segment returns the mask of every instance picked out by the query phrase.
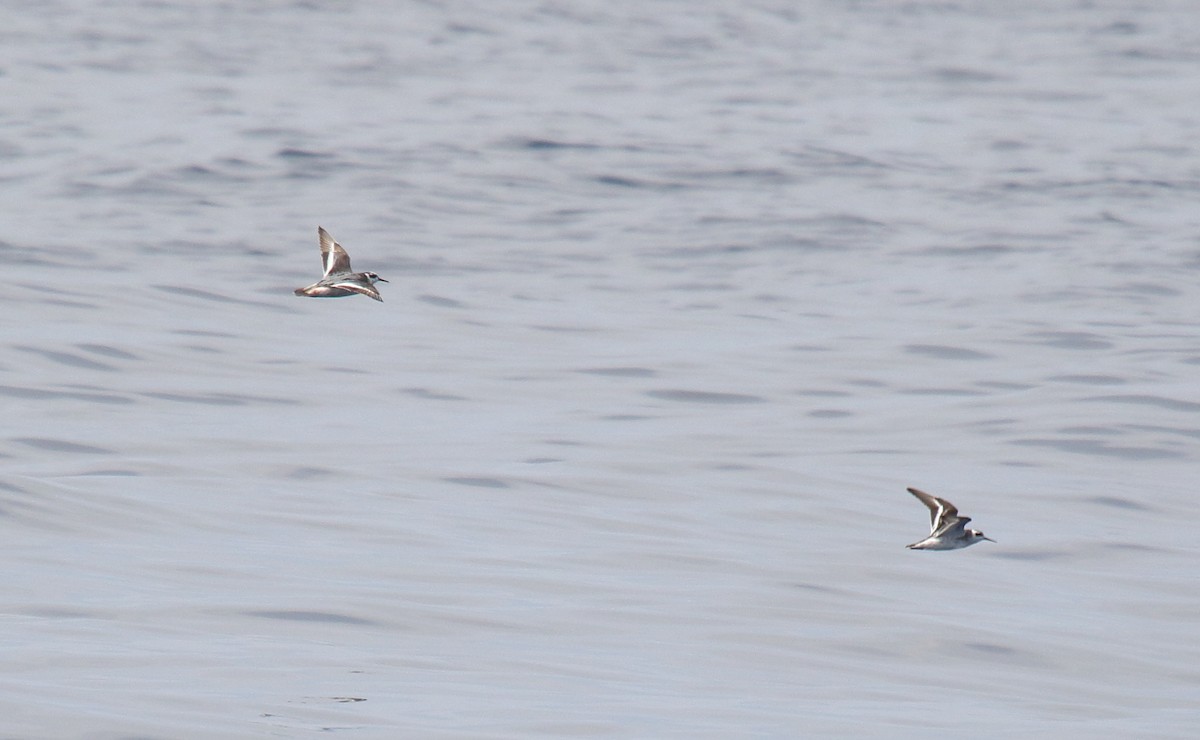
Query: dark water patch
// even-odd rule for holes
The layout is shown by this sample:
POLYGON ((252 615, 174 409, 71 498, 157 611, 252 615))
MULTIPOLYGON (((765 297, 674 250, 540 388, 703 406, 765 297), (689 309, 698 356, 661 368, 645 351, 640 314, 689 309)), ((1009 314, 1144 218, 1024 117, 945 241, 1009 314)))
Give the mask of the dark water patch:
MULTIPOLYGON (((1132 221, 1117 215, 1109 210, 1102 210, 1094 217, 1096 221, 1101 223, 1118 224, 1126 226, 1131 226, 1135 224, 1132 221)), ((1090 219, 1085 218, 1083 222, 1089 222, 1090 219)))
POLYGON ((180 329, 171 331, 172 333, 187 336, 195 336, 228 339, 237 337, 237 335, 231 333, 208 330, 190 329, 180 329))
POLYGON ((246 175, 233 173, 213 167, 196 164, 177 167, 169 170, 165 177, 169 179, 183 180, 211 184, 221 184, 245 182, 249 179, 246 175))
MULTIPOLYGON (((728 292, 738 290, 738 286, 727 282, 707 282, 689 281, 670 285, 669 290, 681 292, 728 292)), ((737 246, 727 246, 720 249, 738 251, 748 248, 737 246)), ((704 307, 715 308, 716 306, 710 304, 704 307)))
POLYGON ((1131 430, 1154 432, 1181 436, 1193 439, 1200 439, 1200 429, 1194 428, 1183 428, 1158 425, 1127 424, 1122 427, 1131 430))
POLYGON ((265 168, 257 162, 251 161, 243 158, 231 156, 225 156, 221 157, 217 157, 214 161, 221 166, 236 169, 246 170, 263 171, 265 168))
MULTIPOLYGON (((606 148, 595 144, 580 142, 572 142, 555 140, 543 138, 517 138, 510 141, 509 146, 516 148, 521 148, 536 151, 577 150, 596 150, 606 148)), ((632 147, 619 147, 623 149, 632 149, 632 147)))
POLYGON ((1126 380, 1116 376, 1105 375, 1071 374, 1049 376, 1046 380, 1059 382, 1090 385, 1121 385, 1126 383, 1126 380))
POLYGON ((1093 295, 1081 289, 1048 289, 1031 291, 1018 296, 1021 302, 1030 304, 1051 303, 1072 303, 1094 299, 1093 295))
POLYGON ((275 156, 285 160, 297 160, 301 161, 316 160, 324 160, 333 159, 335 156, 329 153, 313 151, 290 147, 286 147, 277 151, 275 156))
POLYGON ((55 267, 79 267, 85 264, 97 262, 97 254, 89 249, 62 245, 26 245, 18 246, 0 240, 0 258, 8 265, 19 265, 24 269, 40 266, 55 267), (49 259, 50 255, 59 259, 49 259))
POLYGON ((1151 508, 1141 503, 1131 499, 1108 495, 1094 496, 1084 498, 1083 501, 1103 506, 1131 511, 1151 511, 1151 508))
POLYGON ((24 352, 39 355, 51 361, 64 365, 80 369, 105 371, 112 372, 119 369, 106 363, 101 363, 79 355, 27 346, 17 346, 14 348, 24 352))
POLYGON ((1099 544, 1100 549, 1122 551, 1129 551, 1149 553, 1165 552, 1163 548, 1147 545, 1143 543, 1125 542, 1103 542, 1099 544))
POLYGON ((1001 417, 999 418, 989 418, 981 419, 971 422, 967 426, 984 428, 993 427, 1010 426, 1018 421, 1011 417, 1001 417))
POLYGON ((61 440, 44 438, 23 438, 12 438, 12 441, 37 449, 49 451, 76 454, 114 454, 113 450, 61 440))
POLYGON ((308 480, 329 479, 337 477, 342 474, 340 472, 329 468, 310 466, 296 466, 284 472, 283 477, 294 480, 308 480))
POLYGON ((548 464, 565 462, 565 459, 561 458, 547 457, 535 457, 524 460, 525 463, 530 464, 548 464))
MULTIPOLYGON (((319 704, 331 702, 336 703, 354 703, 366 701, 368 699, 355 697, 315 697, 305 696, 294 701, 302 705, 319 704)), ((351 729, 351 726, 321 726, 318 731, 325 732, 331 732, 337 730, 351 729)), ((347 673, 362 673, 365 671, 357 670, 352 670, 347 673)), ((267 714, 263 714, 262 717, 269 717, 274 715, 267 714)))
POLYGON ((849 392, 836 390, 828 390, 822 389, 820 390, 807 390, 797 391, 796 395, 801 397, 824 398, 844 398, 853 396, 849 392))
MULTIPOLYGON (((117 197, 126 199, 167 198, 177 198, 200 206, 218 206, 217 202, 205 196, 227 186, 245 182, 250 178, 246 175, 200 164, 193 164, 155 170, 129 178, 123 177, 120 183, 113 182, 110 176, 117 173, 110 171, 89 173, 98 180, 76 179, 70 183, 70 192, 80 197, 91 196, 117 197)), ((199 242, 164 240, 140 247, 140 250, 169 254, 178 249, 183 253, 197 253, 206 246, 199 242)))
POLYGON ((1009 467, 1020 468, 1033 468, 1040 467, 1039 465, 1029 461, 1017 460, 999 460, 998 464, 1009 467))
POLYGON ((1057 430, 1060 434, 1069 435, 1111 436, 1119 436, 1122 431, 1109 427, 1103 427, 1083 425, 1072 426, 1062 427, 1057 430))
POLYGON ((1015 656, 1020 654, 1018 650, 1005 646, 993 643, 971 642, 966 642, 961 646, 969 651, 985 653, 991 656, 1015 656))
POLYGON ((716 169, 674 170, 667 173, 676 178, 716 183, 723 181, 731 181, 735 186, 737 181, 745 181, 755 186, 762 185, 766 186, 783 184, 794 181, 795 177, 791 172, 782 169, 767 167, 732 167, 734 168, 716 169))
POLYGON ((107 393, 97 393, 70 391, 61 391, 0 385, 0 395, 2 395, 30 400, 68 400, 110 404, 126 405, 134 403, 134 399, 107 393))
POLYGON ((191 287, 160 284, 151 286, 156 289, 169 294, 193 298, 214 302, 227 303, 264 308, 279 312, 293 312, 292 308, 280 304, 237 298, 191 287))
POLYGON ((601 175, 593 178, 596 183, 607 186, 643 190, 652 190, 661 192, 682 190, 688 187, 682 183, 662 181, 655 181, 615 175, 601 175))
POLYGON ((915 250, 912 254, 939 257, 991 257, 1021 252, 1026 250, 1008 245, 994 244, 982 244, 969 246, 933 246, 915 250))
POLYGON ((1137 461, 1171 459, 1184 457, 1183 453, 1157 448, 1120 446, 1110 445, 1102 441, 1082 439, 1072 440, 1029 438, 1009 441, 1014 445, 1055 449, 1070 453, 1090 455, 1137 461))
POLYGON ((257 127, 241 129, 239 133, 243 136, 274 141, 281 139, 295 138, 304 135, 304 131, 297 128, 288 128, 277 126, 264 126, 262 127, 257 127))
POLYGON ((467 308, 466 304, 454 299, 433 295, 426 294, 417 296, 417 300, 430 305, 448 308, 467 308))
MULTIPOLYGON (((740 255, 755 252, 762 248, 761 244, 719 242, 684 246, 671 245, 656 249, 650 252, 656 259, 663 262, 652 267, 655 271, 674 274, 681 272, 675 263, 684 261, 693 262, 698 256, 725 255, 740 255)), ((737 286, 727 282, 694 283, 698 285, 717 285, 725 289, 732 289, 737 286)))
POLYGON ((593 327, 554 325, 536 324, 534 325, 529 325, 528 328, 539 331, 558 333, 592 333, 597 330, 593 327))
POLYGON ((1097 28, 1093 29, 1093 33, 1098 34, 1118 35, 1123 36, 1136 35, 1141 32, 1140 26, 1136 22, 1123 20, 1113 22, 1097 28))
POLYGON ((782 240, 772 240, 773 244, 785 247, 802 247, 808 250, 834 251, 843 252, 849 248, 858 248, 862 241, 881 233, 889 231, 891 227, 889 223, 865 217, 856 213, 837 212, 795 220, 791 235, 782 240), (804 237, 794 236, 798 232, 825 236, 804 237))
POLYGON ((52 606, 44 607, 28 607, 13 611, 24 615, 46 619, 104 619, 103 613, 52 606))
POLYGON ((905 395, 928 396, 974 397, 980 397, 989 395, 982 391, 971 389, 937 388, 921 388, 919 389, 904 389, 899 391, 905 395))
POLYGON ((511 487, 509 483, 501 479, 488 477, 452 477, 442 478, 446 482, 476 487, 499 489, 506 489, 511 487))
POLYGON ((1151 283, 1143 283, 1135 282, 1119 286, 1118 290, 1130 293, 1154 296, 1159 297, 1173 297, 1183 295, 1180 290, 1163 285, 1151 283))
POLYGON ((1130 404, 1155 407, 1174 411, 1194 413, 1200 411, 1200 403, 1169 398, 1146 394, 1122 394, 1124 395, 1095 396, 1084 398, 1083 401, 1096 401, 1112 403, 1130 404))
POLYGON ((1087 332, 1069 332, 1039 331, 1026 334, 1040 345, 1066 349, 1083 350, 1109 349, 1114 346, 1112 342, 1101 338, 1095 334, 1087 332))
POLYGON ((154 392, 146 392, 139 395, 160 400, 218 406, 239 406, 255 404, 288 405, 299 405, 298 401, 289 399, 222 393, 196 394, 189 394, 154 392))
POLYGON ((72 309, 87 310, 98 310, 102 308, 109 308, 107 304, 103 306, 99 303, 95 302, 86 302, 79 300, 71 300, 54 297, 41 297, 36 300, 41 303, 72 309))
POLYGON ((400 390, 404 393, 420 399, 433 400, 456 401, 463 401, 468 400, 466 397, 457 395, 433 391, 426 388, 405 388, 400 390))
POLYGON ((988 388, 997 390, 1012 391, 1020 391, 1029 390, 1037 387, 1031 384, 999 381, 982 381, 976 383, 977 387, 988 388))
POLYGON ((845 594, 845 590, 841 589, 837 589, 823 584, 809 582, 791 583, 792 588, 824 594, 845 594))
POLYGON ((830 409, 811 410, 807 415, 813 418, 833 419, 850 417, 855 415, 851 412, 842 410, 830 409))
POLYGON ((209 354, 224 354, 226 350, 210 345, 186 344, 180 347, 191 352, 209 354))
POLYGON ((1013 560, 1028 561, 1045 561, 1069 557, 1071 553, 1061 550, 997 550, 992 553, 991 557, 1013 560))
MULTIPOLYGON (((1190 191, 1198 189, 1196 183, 1189 180, 1175 180, 1151 178, 1140 178, 1103 177, 1071 180, 1055 179, 1038 179, 1032 178, 1000 182, 999 187, 1004 191, 1018 193, 1055 194, 1068 199, 1094 199, 1105 198, 1111 201, 1146 199, 1159 197, 1163 191, 1179 190, 1190 191)), ((1058 102, 1072 97, 1079 100, 1091 100, 1094 95, 1062 96, 1058 102)))
POLYGON ((1104 56, 1112 57, 1124 60, 1132 60, 1136 62, 1149 61, 1174 61, 1174 52, 1155 47, 1141 46, 1132 46, 1123 49, 1113 50, 1103 52, 1104 56))
POLYGON ((231 300, 228 296, 188 287, 184 286, 156 285, 154 287, 162 291, 182 295, 218 302, 227 302, 231 300))
POLYGON ((786 152, 789 157, 798 161, 801 166, 808 169, 826 170, 836 176, 845 176, 854 170, 890 170, 896 168, 880 160, 870 158, 859 154, 830 148, 814 146, 807 146, 795 152, 786 152))
POLYGON ((131 353, 107 345, 83 343, 75 345, 80 349, 85 351, 115 359, 134 360, 140 359, 139 357, 131 353))
POLYGON ((1005 80, 1009 78, 984 69, 974 69, 962 67, 940 67, 929 70, 931 76, 942 82, 957 84, 964 83, 990 83, 1005 80))
POLYGON ((858 379, 850 379, 846 381, 847 385, 871 388, 885 388, 889 385, 884 381, 867 378, 860 378, 858 379))
MULTIPOLYGON (((197 255, 205 255, 214 252, 212 242, 176 239, 168 239, 141 247, 140 251, 148 253, 168 255, 176 259, 186 256, 197 255)), ((234 251, 243 255, 250 254, 264 256, 273 256, 276 252, 248 247, 238 244, 233 244, 226 247, 226 251, 234 251)))
POLYGON ((761 403, 767 400, 761 397, 747 394, 720 392, 715 392, 672 389, 646 391, 646 395, 656 399, 686 403, 717 404, 740 404, 761 403))
POLYGON ((615 377, 644 378, 655 377, 658 373, 654 370, 647 368, 628 366, 613 366, 615 367, 585 368, 576 370, 577 373, 595 375, 615 377))
POLYGON ((374 621, 342 614, 315 611, 295 610, 256 610, 243 612, 245 616, 276 620, 332 624, 339 624, 363 626, 370 626, 377 625, 374 621))
POLYGON ((994 355, 970 349, 940 345, 918 344, 904 345, 904 349, 907 353, 932 357, 937 359, 954 360, 976 360, 993 359, 994 355))

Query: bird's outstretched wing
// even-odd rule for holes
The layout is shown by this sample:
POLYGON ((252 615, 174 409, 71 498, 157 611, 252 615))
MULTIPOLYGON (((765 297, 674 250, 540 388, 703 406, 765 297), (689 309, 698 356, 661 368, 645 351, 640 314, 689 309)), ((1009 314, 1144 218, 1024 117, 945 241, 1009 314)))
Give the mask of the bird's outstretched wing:
POLYGON ((317 227, 319 238, 325 277, 336 274, 352 272, 350 259, 343 247, 334 240, 328 232, 321 227, 317 227))
POLYGON ((930 509, 931 521, 931 534, 935 533, 946 526, 947 522, 957 518, 958 510, 954 505, 944 499, 933 496, 919 489, 908 487, 908 491, 920 500, 930 509))

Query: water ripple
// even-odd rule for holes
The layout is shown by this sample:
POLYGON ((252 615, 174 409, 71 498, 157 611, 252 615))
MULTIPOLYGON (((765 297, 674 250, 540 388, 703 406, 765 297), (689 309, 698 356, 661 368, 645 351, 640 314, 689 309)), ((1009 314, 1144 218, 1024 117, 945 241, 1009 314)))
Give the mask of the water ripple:
POLYGON ((645 395, 659 399, 685 403, 716 404, 738 404, 761 403, 767 400, 759 396, 738 393, 701 391, 674 389, 648 390, 645 395))

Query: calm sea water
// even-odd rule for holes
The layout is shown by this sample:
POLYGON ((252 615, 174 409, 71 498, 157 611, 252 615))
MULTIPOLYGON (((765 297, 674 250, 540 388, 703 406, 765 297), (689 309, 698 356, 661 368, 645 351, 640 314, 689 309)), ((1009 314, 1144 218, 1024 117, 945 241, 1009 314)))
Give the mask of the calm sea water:
POLYGON ((16 738, 349 737, 389 738, 736 737, 1193 737, 1200 718, 1197 465, 1200 461, 1200 159, 1196 148, 1199 32, 1190 3, 1071 3, 709 2, 193 3, 7 2, 0 60, 0 254, 8 268, 0 348, 0 527, 3 534, 0 736, 16 738), (347 246, 356 268, 382 273, 384 301, 296 299, 290 291, 319 277, 318 223, 347 246), (941 554, 904 550, 927 531, 927 511, 903 490, 913 484, 950 499, 997 543, 941 554))

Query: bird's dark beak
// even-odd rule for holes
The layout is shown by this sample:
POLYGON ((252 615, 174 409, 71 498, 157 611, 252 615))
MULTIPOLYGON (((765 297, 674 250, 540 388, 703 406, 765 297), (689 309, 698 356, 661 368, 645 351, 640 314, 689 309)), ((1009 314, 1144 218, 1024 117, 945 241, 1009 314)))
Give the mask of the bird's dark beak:
POLYGON ((375 276, 378 281, 387 282, 391 282, 379 276, 375 276))

